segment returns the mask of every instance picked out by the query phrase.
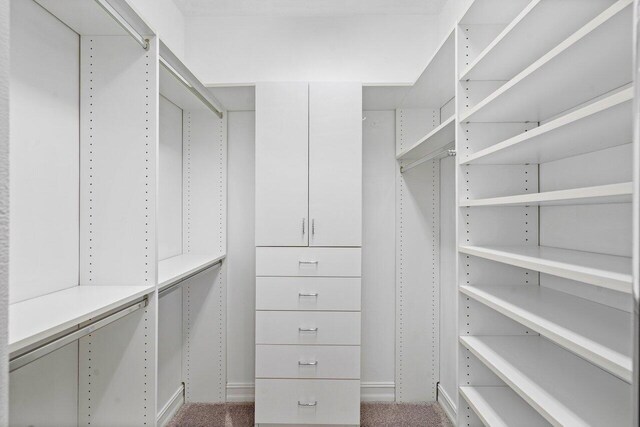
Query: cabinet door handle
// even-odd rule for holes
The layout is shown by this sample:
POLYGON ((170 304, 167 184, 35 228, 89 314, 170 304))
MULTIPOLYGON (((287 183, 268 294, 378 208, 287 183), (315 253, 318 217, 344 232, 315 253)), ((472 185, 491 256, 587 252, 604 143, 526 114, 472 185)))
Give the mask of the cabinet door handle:
POLYGON ((318 264, 318 261, 316 260, 311 261, 307 261, 299 260, 299 264, 318 264))
POLYGON ((299 297, 318 297, 318 293, 299 293, 299 297))
POLYGON ((302 235, 305 235, 306 229, 306 218, 302 218, 302 235))
POLYGON ((314 332, 314 333, 318 331, 318 329, 317 327, 311 328, 305 328, 299 327, 299 332, 314 332))
POLYGON ((310 402, 306 402, 298 401, 298 406, 303 407, 313 407, 317 406, 317 401, 310 402))
POLYGON ((315 234, 315 219, 312 219, 311 227, 312 235, 313 237, 315 234))
POLYGON ((300 361, 297 363, 301 366, 317 366, 318 362, 316 361, 310 361, 306 362, 300 361))

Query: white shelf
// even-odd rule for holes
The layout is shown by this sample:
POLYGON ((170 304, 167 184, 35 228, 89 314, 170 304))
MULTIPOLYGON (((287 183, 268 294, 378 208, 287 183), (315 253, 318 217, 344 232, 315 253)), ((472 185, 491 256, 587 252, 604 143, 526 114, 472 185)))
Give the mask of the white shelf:
POLYGON ((158 290, 161 291, 175 283, 185 279, 207 269, 225 258, 226 254, 213 255, 193 254, 184 254, 163 260, 158 263, 158 290))
POLYGON ((631 425, 632 406, 630 385, 563 349, 538 336, 462 336, 459 341, 546 419, 551 423, 558 426, 622 426, 631 425))
POLYGON ((455 140, 455 117, 452 116, 446 120, 410 147, 396 156, 397 160, 413 160, 422 158, 444 147, 455 140))
POLYGON ((459 164, 538 164, 608 148, 632 142, 632 110, 633 88, 628 88, 558 118, 533 129, 462 158, 459 164))
POLYGON ((459 389, 461 394, 486 427, 510 427, 514 426, 525 427, 537 427, 550 426, 550 424, 543 418, 527 403, 508 387, 504 386, 461 386, 459 389))
POLYGON ((26 348, 77 326, 83 322, 124 306, 128 303, 136 300, 154 291, 155 286, 109 286, 83 285, 73 287, 10 305, 9 310, 9 349, 10 353, 18 352, 26 348))
POLYGON ((490 25, 503 24, 505 25, 513 20, 531 0, 510 0, 506 2, 503 0, 474 0, 470 5, 460 20, 460 25, 490 25))
POLYGON ((460 206, 465 207, 500 206, 541 205, 568 205, 589 204, 612 203, 628 203, 632 202, 633 186, 631 182, 614 184, 570 189, 510 196, 460 201, 460 206))
POLYGON ((460 75, 460 80, 508 80, 533 62, 560 42, 568 37, 611 4, 612 0, 575 0, 571 1, 543 0, 533 0, 516 16, 496 38, 492 41, 460 75))
POLYGON ((631 356, 632 352, 632 343, 629 338, 632 334, 632 319, 629 313, 568 294, 536 285, 526 286, 460 286, 460 292, 484 304, 531 329, 556 343, 624 380, 631 383, 633 365, 631 356))
POLYGON ((632 26, 632 0, 620 0, 491 94, 461 115, 460 122, 512 122, 543 121, 594 98, 631 82, 632 78, 631 72, 632 26))
POLYGON ((549 247, 533 246, 459 246, 459 252, 486 259, 561 277, 627 293, 632 292, 631 259, 626 257, 608 255, 549 247))

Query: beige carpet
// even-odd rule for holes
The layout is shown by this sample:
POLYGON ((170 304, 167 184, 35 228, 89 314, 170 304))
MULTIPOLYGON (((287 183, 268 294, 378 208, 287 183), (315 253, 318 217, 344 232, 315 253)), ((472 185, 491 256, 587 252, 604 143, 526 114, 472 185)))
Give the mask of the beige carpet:
MULTIPOLYGON (((447 427, 451 426, 445 414, 437 404, 406 404, 384 403, 364 403, 361 407, 361 427, 447 427)), ((169 427, 249 427, 254 425, 253 404, 249 403, 205 404, 194 403, 184 405, 169 424, 169 427)))

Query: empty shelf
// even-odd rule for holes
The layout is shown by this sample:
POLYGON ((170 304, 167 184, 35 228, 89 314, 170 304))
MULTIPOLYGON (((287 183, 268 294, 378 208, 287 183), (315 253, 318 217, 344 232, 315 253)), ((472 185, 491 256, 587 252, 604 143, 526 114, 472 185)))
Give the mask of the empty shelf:
POLYGON ((632 404, 630 385, 582 359, 538 336, 462 336, 460 342, 518 394, 552 424, 560 426, 622 426, 631 424, 632 404))
POLYGON ((201 272, 218 263, 225 258, 225 254, 215 256, 198 254, 184 254, 163 260, 158 263, 158 290, 161 291, 175 283, 181 281, 201 272))
POLYGON ((539 427, 551 425, 543 418, 528 404, 513 391, 509 387, 503 386, 463 386, 459 388, 461 394, 486 427, 509 427, 513 426, 526 427, 539 427))
POLYGON ((632 319, 629 313, 568 294, 536 285, 525 286, 461 286, 459 291, 537 332, 554 342, 630 383, 632 379, 632 342, 628 339, 632 334, 632 319))
POLYGON ((123 307, 127 304, 141 298, 154 291, 155 286, 109 286, 84 285, 76 286, 10 305, 9 310, 9 350, 11 355, 40 342, 45 341, 86 321, 123 307))
POLYGON ((567 205, 588 204, 611 203, 629 203, 632 201, 633 187, 632 182, 570 189, 510 196, 460 201, 460 206, 465 207, 496 206, 542 205, 567 205))
POLYGON ((543 121, 610 91, 632 82, 631 68, 632 16, 632 0, 620 0, 491 94, 461 115, 460 122, 512 122, 543 121))
POLYGON ((455 119, 453 116, 446 120, 409 148, 405 150, 397 156, 397 160, 412 160, 421 158, 444 147, 455 140, 455 119))
POLYGON ((550 247, 536 246, 460 246, 459 251, 466 254, 540 272, 590 284, 627 293, 631 292, 632 279, 631 272, 631 258, 550 247))
POLYGON ((496 144, 461 159, 460 164, 537 164, 600 150, 632 142, 632 110, 633 88, 628 88, 553 120, 538 127, 496 144))

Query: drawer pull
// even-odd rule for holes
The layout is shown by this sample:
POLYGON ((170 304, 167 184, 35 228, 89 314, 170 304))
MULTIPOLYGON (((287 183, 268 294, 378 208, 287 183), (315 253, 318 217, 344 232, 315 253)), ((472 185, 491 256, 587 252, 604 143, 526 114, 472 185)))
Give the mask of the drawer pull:
POLYGON ((318 293, 299 293, 299 297, 318 297, 318 293))
POLYGON ((317 401, 309 402, 304 402, 298 401, 298 406, 303 407, 313 407, 317 406, 317 401))
POLYGON ((305 328, 299 327, 299 332, 314 332, 314 333, 318 331, 318 329, 317 327, 311 328, 305 328))
POLYGON ((300 361, 297 363, 301 366, 316 366, 318 365, 318 361, 312 361, 306 362, 300 361))
POLYGON ((299 260, 299 264, 310 264, 317 265, 318 263, 318 261, 316 260, 311 261, 307 261, 299 260))

